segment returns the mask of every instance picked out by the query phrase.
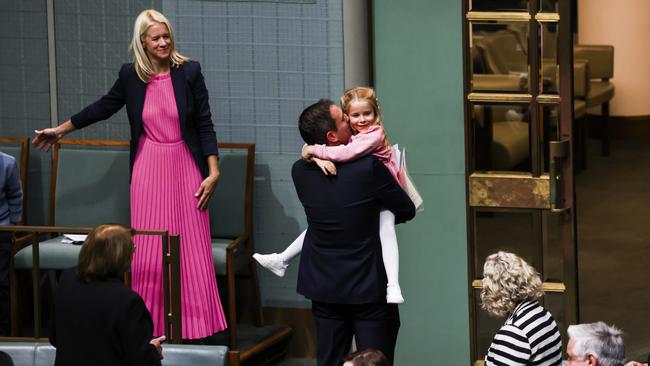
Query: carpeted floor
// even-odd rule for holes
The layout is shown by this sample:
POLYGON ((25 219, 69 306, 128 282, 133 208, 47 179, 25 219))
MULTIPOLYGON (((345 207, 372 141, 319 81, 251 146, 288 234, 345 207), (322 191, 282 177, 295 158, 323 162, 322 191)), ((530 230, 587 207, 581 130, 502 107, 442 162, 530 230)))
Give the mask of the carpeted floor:
POLYGON ((650 267, 647 262, 650 257, 650 178, 650 142, 644 141, 612 140, 610 157, 599 156, 599 145, 594 139, 589 143, 587 168, 576 176, 580 318, 581 323, 601 320, 621 328, 626 334, 625 340, 628 357, 647 357, 650 341, 647 323, 650 318, 650 267))

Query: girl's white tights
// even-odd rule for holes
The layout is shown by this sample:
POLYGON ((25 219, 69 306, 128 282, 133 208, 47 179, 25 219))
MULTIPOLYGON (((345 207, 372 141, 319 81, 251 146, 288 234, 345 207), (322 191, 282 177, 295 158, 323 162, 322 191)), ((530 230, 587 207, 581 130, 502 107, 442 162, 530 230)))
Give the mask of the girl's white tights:
MULTIPOLYGON (((384 210, 380 212, 379 223, 379 232, 381 243, 383 260, 388 280, 387 287, 387 303, 404 303, 399 284, 399 254, 395 228, 395 218, 393 213, 388 210, 384 210)), ((301 252, 306 231, 305 229, 283 252, 278 254, 280 260, 286 265, 301 252)))

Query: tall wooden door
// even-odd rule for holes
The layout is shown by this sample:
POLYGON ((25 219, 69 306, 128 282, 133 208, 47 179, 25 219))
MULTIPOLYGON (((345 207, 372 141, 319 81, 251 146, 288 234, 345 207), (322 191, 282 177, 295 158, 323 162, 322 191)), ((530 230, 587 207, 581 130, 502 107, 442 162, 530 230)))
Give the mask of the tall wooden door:
POLYGON ((537 269, 543 278, 545 295, 542 300, 546 308, 552 312, 565 338, 566 326, 578 320, 575 218, 572 159, 573 92, 572 43, 569 0, 543 0, 521 1, 497 0, 464 0, 464 13, 465 110, 467 171, 468 217, 470 322, 472 342, 472 357, 475 363, 483 359, 493 336, 505 319, 490 317, 480 306, 482 266, 486 257, 500 249, 518 254, 537 269))

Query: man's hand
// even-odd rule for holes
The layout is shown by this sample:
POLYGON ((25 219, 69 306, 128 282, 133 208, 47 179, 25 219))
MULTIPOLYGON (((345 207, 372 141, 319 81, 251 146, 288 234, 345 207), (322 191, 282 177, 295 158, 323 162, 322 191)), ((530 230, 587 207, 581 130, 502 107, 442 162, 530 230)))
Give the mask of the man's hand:
POLYGON ((642 363, 634 361, 631 361, 624 365, 627 366, 648 366, 648 363, 642 363))

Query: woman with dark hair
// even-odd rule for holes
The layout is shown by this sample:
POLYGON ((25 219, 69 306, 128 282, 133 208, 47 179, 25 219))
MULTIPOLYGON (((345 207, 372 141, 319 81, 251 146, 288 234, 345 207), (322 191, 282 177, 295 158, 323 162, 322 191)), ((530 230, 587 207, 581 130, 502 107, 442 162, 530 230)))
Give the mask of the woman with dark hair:
POLYGON ((54 314, 50 337, 50 341, 57 350, 55 364, 68 366, 103 365, 112 366, 125 365, 159 365, 162 358, 161 343, 165 340, 164 336, 153 339, 153 321, 141 297, 123 283, 124 274, 129 270, 134 248, 132 240, 133 230, 120 225, 100 225, 91 231, 80 251, 78 267, 63 271, 56 292, 54 302, 54 314))
POLYGON ((366 350, 355 352, 348 355, 344 360, 343 366, 389 366, 390 364, 388 360, 382 352, 378 350, 372 349, 366 349, 366 350))

